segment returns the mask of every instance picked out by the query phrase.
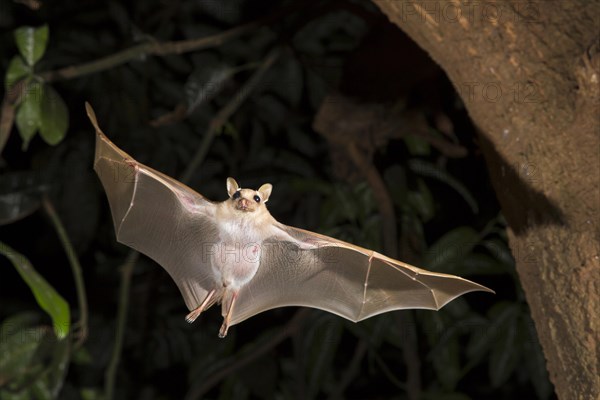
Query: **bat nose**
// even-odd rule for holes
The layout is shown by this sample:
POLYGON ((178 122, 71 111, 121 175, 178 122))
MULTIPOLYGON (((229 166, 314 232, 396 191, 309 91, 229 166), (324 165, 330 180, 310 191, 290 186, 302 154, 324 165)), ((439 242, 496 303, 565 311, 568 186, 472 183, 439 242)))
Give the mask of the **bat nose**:
POLYGON ((239 200, 239 208, 243 209, 247 209, 250 204, 250 201, 247 199, 243 198, 239 200))

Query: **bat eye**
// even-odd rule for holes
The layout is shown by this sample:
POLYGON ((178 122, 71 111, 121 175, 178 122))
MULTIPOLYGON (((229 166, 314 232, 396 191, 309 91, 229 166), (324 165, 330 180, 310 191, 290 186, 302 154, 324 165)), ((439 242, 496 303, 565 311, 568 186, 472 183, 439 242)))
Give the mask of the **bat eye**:
POLYGON ((236 191, 233 195, 232 197, 233 199, 237 199, 240 198, 241 195, 239 191, 236 191))
POLYGON ((261 200, 259 196, 257 195, 256 195, 252 198, 258 203, 260 203, 260 199, 261 200))

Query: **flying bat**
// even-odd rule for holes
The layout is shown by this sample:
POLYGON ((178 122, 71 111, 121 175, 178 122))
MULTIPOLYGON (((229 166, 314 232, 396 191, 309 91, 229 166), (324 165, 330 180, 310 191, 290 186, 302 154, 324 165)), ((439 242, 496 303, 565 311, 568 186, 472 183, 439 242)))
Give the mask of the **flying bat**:
POLYGON ((240 187, 232 177, 226 180, 228 199, 221 202, 212 202, 180 182, 138 162, 111 142, 99 128, 93 109, 86 103, 87 113, 96 131, 95 169, 107 194, 118 241, 150 257, 165 269, 177 285, 190 312, 185 318, 190 323, 215 303, 221 303, 223 320, 219 333, 220 338, 226 336, 228 328, 266 310, 286 306, 306 306, 328 311, 355 322, 389 311, 404 309, 439 309, 460 295, 473 291, 494 292, 483 286, 457 276, 427 271, 352 244, 326 236, 280 223, 269 212, 266 206, 274 187, 268 183, 255 190, 240 187))

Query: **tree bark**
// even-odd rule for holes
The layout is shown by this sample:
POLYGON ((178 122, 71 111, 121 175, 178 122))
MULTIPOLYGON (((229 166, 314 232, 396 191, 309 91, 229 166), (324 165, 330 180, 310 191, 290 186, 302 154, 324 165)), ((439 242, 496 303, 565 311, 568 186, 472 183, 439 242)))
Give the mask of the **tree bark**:
POLYGON ((565 1, 560 0, 532 1, 430 1, 373 0, 385 14, 419 44, 443 67, 459 93, 481 134, 479 139, 500 204, 509 224, 509 242, 516 260, 517 269, 547 361, 547 367, 559 399, 600 399, 600 293, 600 230, 600 85, 599 2, 589 0, 565 1))

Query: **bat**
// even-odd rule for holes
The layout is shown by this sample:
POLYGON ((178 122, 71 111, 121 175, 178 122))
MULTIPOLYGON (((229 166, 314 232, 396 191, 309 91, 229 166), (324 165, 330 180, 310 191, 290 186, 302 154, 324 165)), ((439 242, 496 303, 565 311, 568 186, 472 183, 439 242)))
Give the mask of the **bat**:
POLYGON ((241 188, 233 178, 226 179, 228 199, 221 202, 212 202, 182 183, 138 162, 111 142, 99 128, 93 109, 86 103, 87 113, 96 131, 96 145, 94 167, 106 192, 114 224, 117 240, 150 257, 164 268, 177 285, 189 311, 185 319, 190 323, 215 303, 222 305, 223 322, 218 337, 225 337, 230 327, 266 310, 286 306, 303 306, 321 309, 355 322, 389 311, 412 308, 438 310, 458 296, 473 291, 495 292, 483 286, 457 276, 424 270, 361 247, 326 236, 279 223, 269 212, 266 205, 272 195, 273 185, 266 183, 257 190, 241 188))

